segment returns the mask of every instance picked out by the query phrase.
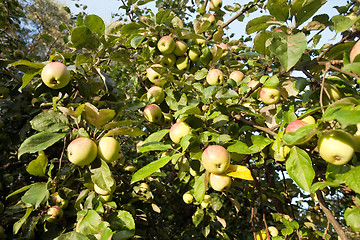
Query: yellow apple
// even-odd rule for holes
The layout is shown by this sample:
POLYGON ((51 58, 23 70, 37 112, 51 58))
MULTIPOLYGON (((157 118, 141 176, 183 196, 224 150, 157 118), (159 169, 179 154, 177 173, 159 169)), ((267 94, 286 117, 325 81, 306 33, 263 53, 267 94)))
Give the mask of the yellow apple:
POLYGON ((158 41, 157 46, 160 52, 162 52, 164 54, 169 54, 173 52, 175 47, 175 43, 174 39, 170 36, 164 36, 158 41))
POLYGON ((161 109, 158 105, 154 104, 149 104, 151 105, 147 105, 144 110, 144 115, 146 119, 150 122, 155 123, 160 122, 160 121, 162 118, 163 114, 161 109))
POLYGON ((63 216, 63 210, 58 206, 53 206, 48 209, 47 213, 49 216, 46 220, 51 223, 53 223, 59 221, 63 216))
POLYGON ((224 174, 220 174, 210 173, 209 182, 212 188, 216 191, 223 191, 230 187, 232 181, 230 176, 224 174))
POLYGON ((160 62, 161 64, 162 65, 168 68, 169 68, 174 66, 176 62, 176 58, 175 54, 171 53, 173 54, 166 54, 162 55, 160 62))
POLYGON ((120 144, 115 138, 111 137, 102 137, 98 143, 98 151, 97 149, 98 157, 99 157, 109 163, 118 159, 121 148, 120 144))
POLYGON ((95 160, 97 155, 97 147, 94 141, 93 141, 89 138, 83 137, 79 137, 81 138, 77 138, 70 143, 67 148, 67 154, 69 161, 76 165, 80 166, 84 166, 89 164, 95 160))
POLYGON ((192 47, 191 47, 188 52, 188 56, 191 61, 193 62, 197 62, 200 58, 201 52, 198 48, 192 47))
POLYGON ((357 132, 353 135, 354 143, 354 147, 356 152, 360 152, 360 123, 358 123, 357 126, 357 132))
POLYGON ((176 67, 180 70, 184 70, 188 68, 190 66, 189 57, 184 55, 185 56, 178 57, 176 61, 176 67))
POLYGON ((191 204, 193 202, 193 198, 194 198, 192 194, 188 192, 186 193, 184 193, 183 196, 183 201, 187 204, 191 204))
POLYGON ((352 135, 342 130, 336 129, 324 132, 320 137, 318 143, 318 148, 320 156, 327 162, 336 165, 341 165, 345 164, 351 160, 354 154, 354 147, 355 143, 352 135))
POLYGON ((277 88, 271 87, 262 87, 260 91, 260 97, 259 97, 262 102, 268 105, 270 104, 274 104, 278 102, 280 98, 280 92, 277 88))
POLYGON ((153 69, 156 68, 162 68, 164 67, 160 64, 153 64, 152 66, 146 69, 147 75, 148 78, 150 82, 154 83, 155 85, 162 86, 166 83, 166 79, 158 72, 153 69))
POLYGON ((355 58, 360 52, 360 41, 357 41, 352 48, 350 52, 350 62, 353 62, 355 58))
POLYGON ((206 80, 208 84, 213 86, 217 85, 221 85, 223 83, 224 77, 222 71, 218 69, 210 69, 207 74, 206 79, 206 80))
POLYGON ((180 143, 181 139, 186 135, 190 133, 191 129, 189 125, 187 123, 183 122, 178 122, 174 124, 173 124, 171 128, 170 129, 169 135, 171 140, 175 143, 180 143))
POLYGON ((203 153, 202 154, 201 161, 204 168, 208 171, 212 173, 220 174, 223 173, 227 170, 230 165, 230 155, 228 151, 223 147, 219 145, 212 145, 208 147, 207 147, 203 153))
POLYGON ((310 116, 305 116, 307 117, 300 119, 303 121, 309 124, 315 124, 316 122, 316 121, 313 117, 309 115, 310 116))
POLYGON ((234 80, 237 84, 243 79, 244 75, 241 71, 236 70, 236 71, 231 72, 230 76, 229 77, 229 78, 234 80))
POLYGON ((174 51, 173 51, 176 56, 183 56, 186 52, 188 50, 188 46, 187 45, 184 41, 179 40, 175 42, 175 46, 174 51))
POLYGON ((165 98, 165 94, 163 88, 162 88, 158 86, 153 86, 149 89, 148 90, 147 94, 147 98, 149 101, 151 97, 153 97, 155 101, 155 103, 160 104, 165 98))
POLYGON ((41 75, 42 80, 47 87, 54 89, 59 89, 65 87, 70 81, 70 73, 66 66, 63 63, 59 62, 51 62, 46 65, 42 70, 41 75))

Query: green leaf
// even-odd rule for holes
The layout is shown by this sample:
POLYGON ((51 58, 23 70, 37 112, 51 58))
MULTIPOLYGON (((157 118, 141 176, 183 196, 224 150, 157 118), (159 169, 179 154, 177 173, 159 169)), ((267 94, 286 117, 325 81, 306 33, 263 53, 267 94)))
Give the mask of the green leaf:
POLYGON ((180 110, 176 112, 175 113, 173 117, 176 118, 181 115, 188 114, 186 115, 191 115, 200 114, 201 112, 201 110, 196 106, 187 106, 185 107, 184 107, 180 110))
POLYGON ((85 103, 85 117, 87 121, 88 121, 97 128, 102 126, 106 124, 106 123, 114 118, 116 114, 114 110, 110 109, 102 109, 99 111, 95 106, 90 103, 85 103))
POLYGON ((171 14, 171 10, 169 9, 163 10, 165 9, 160 9, 158 13, 156 15, 156 23, 159 24, 163 23, 170 15, 171 14))
POLYGON ((345 184, 353 190, 358 193, 360 193, 360 184, 359 180, 360 172, 360 166, 356 166, 358 167, 353 168, 345 174, 345 184))
POLYGON ((28 208, 27 207, 26 212, 22 218, 15 223, 14 222, 13 229, 13 233, 16 234, 17 234, 20 229, 32 212, 33 210, 33 208, 28 208))
POLYGON ((360 20, 360 16, 356 17, 357 18, 352 19, 349 17, 341 15, 337 15, 331 18, 332 23, 333 21, 335 31, 338 33, 343 32, 347 30, 353 25, 360 20))
POLYGON ((353 207, 349 207, 345 210, 344 217, 346 221, 346 224, 350 226, 352 231, 357 232, 359 232, 360 230, 360 208, 359 208, 355 206, 351 206, 353 207))
POLYGON ((121 28, 121 32, 124 34, 135 34, 146 31, 145 30, 144 27, 145 25, 141 23, 136 22, 132 22, 127 24, 126 24, 121 28))
POLYGON ((43 70, 42 69, 45 65, 42 63, 35 62, 31 62, 27 60, 20 60, 18 61, 13 63, 8 66, 26 66, 30 68, 39 69, 43 70))
POLYGON ((260 54, 267 55, 269 55, 270 52, 269 47, 271 44, 272 39, 273 37, 273 33, 268 31, 262 31, 257 34, 254 39, 254 50, 260 54))
POLYGON ((93 59, 90 53, 83 53, 85 54, 80 54, 76 56, 75 62, 75 66, 81 66, 83 64, 92 63, 93 59))
POLYGON ((133 216, 128 211, 122 210, 118 210, 115 212, 111 213, 109 217, 106 219, 109 221, 111 229, 115 230, 116 232, 114 236, 114 239, 126 239, 130 238, 134 235, 135 231, 135 222, 133 216))
POLYGON ((195 198, 197 202, 201 202, 203 199, 205 195, 206 189, 205 181, 205 177, 206 173, 201 174, 203 175, 197 176, 195 178, 195 183, 194 181, 193 191, 194 189, 193 195, 195 198))
POLYGON ((271 77, 265 81, 264 86, 269 87, 276 87, 278 86, 280 81, 279 80, 277 76, 275 75, 271 77))
POLYGON ((6 197, 6 199, 10 198, 10 197, 25 191, 29 189, 34 185, 37 183, 33 183, 33 184, 28 185, 21 188, 13 192, 6 197))
POLYGON ((47 183, 36 183, 27 191, 24 194, 21 199, 22 201, 31 205, 36 209, 40 206, 40 204, 46 201, 48 201, 47 200, 49 196, 49 192, 47 189, 47 183))
POLYGON ((264 15, 259 17, 258 17, 251 20, 247 23, 246 28, 246 33, 249 34, 259 31, 264 30, 271 25, 276 24, 273 22, 277 20, 272 16, 270 15, 264 15))
POLYGON ((341 184, 339 184, 335 182, 328 181, 325 181, 321 182, 317 182, 312 185, 310 190, 311 190, 312 193, 314 193, 318 190, 321 190, 329 186, 332 187, 337 187, 341 184))
POLYGON ((104 160, 100 159, 100 166, 98 166, 99 161, 95 161, 97 162, 91 164, 90 173, 91 171, 91 178, 92 182, 102 189, 110 192, 115 184, 115 180, 114 179, 111 171, 108 165, 104 160))
POLYGON ((304 33, 301 32, 293 35, 277 34, 273 40, 270 47, 270 51, 275 54, 278 58, 281 64, 288 72, 299 60, 306 49, 307 45, 307 41, 306 37, 304 33))
POLYGON ((231 145, 226 149, 230 152, 233 152, 241 154, 253 154, 259 152, 272 142, 274 140, 266 138, 260 135, 252 135, 251 137, 253 144, 253 145, 249 147, 247 144, 241 141, 236 141, 236 143, 232 145, 231 145))
POLYGON ((30 122, 32 128, 38 131, 42 131, 55 132, 60 131, 58 130, 68 129, 68 125, 69 123, 67 118, 63 113, 52 111, 43 111, 32 119, 30 122))
POLYGON ((85 48, 85 49, 94 50, 98 47, 99 43, 98 39, 94 36, 92 32, 88 27, 82 26, 81 27, 77 27, 72 31, 71 36, 71 41, 76 49, 80 49, 85 48))
POLYGON ((26 170, 29 174, 36 176, 45 176, 47 164, 48 164, 48 159, 43 151, 41 151, 36 159, 31 161, 28 166, 26 170))
POLYGON ((21 88, 22 89, 26 87, 27 85, 36 75, 41 74, 42 69, 31 69, 25 73, 24 74, 22 77, 22 83, 23 81, 21 88))
POLYGON ((288 2, 288 0, 269 0, 266 6, 270 13, 270 14, 276 18, 276 20, 285 22, 288 19, 289 15, 290 5, 288 2))
POLYGON ((309 141, 313 136, 317 134, 318 130, 316 129, 314 124, 309 124, 301 127, 295 132, 288 132, 284 134, 283 138, 283 142, 287 145, 300 145, 305 143, 309 141))
POLYGON ((171 159, 177 159, 183 155, 180 154, 176 154, 173 156, 165 156, 148 164, 142 168, 135 172, 131 180, 131 184, 132 184, 149 176, 155 172, 159 169, 166 165, 171 159))
POLYGON ((202 68, 202 69, 197 71, 194 76, 196 80, 201 80, 205 78, 208 72, 208 69, 206 68, 202 68))
POLYGON ((234 98, 236 97, 237 99, 238 95, 237 92, 231 89, 226 88, 222 88, 218 90, 215 96, 215 98, 220 99, 225 99, 234 98))
POLYGON ((144 143, 159 142, 169 133, 169 129, 165 129, 158 131, 154 133, 153 133, 147 137, 144 141, 144 143))
POLYGON ((342 128, 345 128, 350 125, 354 125, 358 123, 360 123, 360 111, 352 110, 346 110, 340 109, 340 110, 335 112, 334 115, 335 119, 341 123, 342 128))
POLYGON ((85 235, 93 235, 97 234, 102 233, 103 230, 109 226, 108 222, 102 220, 101 216, 94 210, 82 210, 77 213, 77 223, 76 228, 77 232, 78 232, 85 235))
POLYGON ((303 150, 295 146, 294 145, 291 150, 288 158, 286 162, 286 169, 289 175, 296 183, 299 187, 308 192, 310 192, 310 187, 315 176, 315 172, 312 166, 312 163, 310 158, 308 154, 303 150))
POLYGON ((104 34, 105 29, 105 25, 104 22, 101 17, 97 16, 98 15, 90 14, 92 15, 87 15, 84 20, 84 24, 94 33, 96 33, 100 35, 104 34))
POLYGON ((352 62, 354 63, 350 63, 343 66, 342 70, 354 73, 360 75, 360 62, 352 62))
POLYGON ((116 136, 114 135, 121 136, 125 136, 136 137, 141 136, 146 134, 145 132, 140 129, 136 127, 131 127, 125 126, 127 127, 122 127, 109 130, 104 136, 116 136))
POLYGON ((199 207, 198 207, 195 213, 193 214, 192 219, 193 223, 195 226, 196 227, 201 223, 203 219, 205 214, 203 209, 199 207))
POLYGON ((149 142, 142 145, 142 146, 138 148, 138 152, 141 153, 151 151, 163 151, 168 150, 172 148, 170 144, 164 144, 160 142, 149 142))
POLYGON ((133 37, 132 36, 130 43, 131 47, 135 48, 136 49, 142 42, 145 38, 145 36, 141 35, 137 35, 133 37))
POLYGON ((73 231, 69 232, 59 235, 61 236, 58 237, 54 239, 56 240, 89 240, 89 239, 86 235, 73 231))
POLYGON ((44 132, 40 132, 26 139, 21 145, 18 151, 18 158, 20 158, 23 154, 28 153, 33 153, 38 152, 42 150, 44 150, 51 146, 60 140, 65 137, 66 133, 60 133, 44 132))
POLYGON ((290 11, 293 16, 295 16, 296 24, 296 26, 299 26, 313 16, 318 10, 326 1, 327 0, 296 0, 292 2, 290 11))

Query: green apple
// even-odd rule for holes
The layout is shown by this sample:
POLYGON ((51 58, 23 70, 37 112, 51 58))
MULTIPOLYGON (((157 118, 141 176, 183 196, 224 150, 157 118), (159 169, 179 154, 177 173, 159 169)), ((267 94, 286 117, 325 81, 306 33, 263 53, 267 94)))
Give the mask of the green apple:
MULTIPOLYGON (((342 98, 342 94, 341 93, 337 88, 335 85, 330 85, 332 84, 325 83, 325 85, 324 85, 326 89, 329 94, 331 99, 334 101, 340 100, 342 98)), ((327 97, 329 96, 325 93, 323 94, 327 97)))
POLYGON ((284 145, 279 147, 279 149, 274 149, 273 143, 270 147, 269 152, 273 159, 279 162, 281 162, 285 161, 287 156, 289 153, 291 149, 288 146, 284 145))
MULTIPOLYGON (((206 44, 206 39, 202 38, 195 38, 197 39, 193 39, 193 43, 196 45, 203 46, 206 44)), ((215 17, 214 20, 215 22, 215 17)))
POLYGON ((63 209, 64 209, 68 206, 68 202, 70 202, 66 199, 61 198, 61 196, 57 193, 59 192, 56 192, 52 194, 49 197, 49 201, 51 205, 56 205, 62 208, 63 209))
POLYGON ((173 117, 171 113, 170 112, 168 113, 163 113, 164 122, 165 124, 169 124, 172 123, 173 117))
POLYGON ((66 66, 63 63, 59 62, 52 62, 48 64, 42 69, 41 76, 42 80, 47 87, 54 89, 59 89, 65 87, 70 81, 70 73, 66 66))
POLYGON ((94 184, 94 191, 99 195, 107 195, 112 194, 115 190, 116 188, 116 184, 113 184, 110 189, 111 190, 103 189, 96 184, 94 184))
POLYGON ((320 155, 325 161, 335 165, 341 165, 345 164, 351 160, 354 154, 354 147, 355 143, 352 135, 342 130, 336 129, 324 132, 320 137, 318 143, 318 150, 320 155))
POLYGON ((211 200, 211 196, 209 195, 205 195, 202 202, 201 203, 201 207, 204 208, 208 208, 210 206, 211 200))
POLYGON ((187 45, 184 41, 179 40, 175 42, 175 46, 174 51, 173 51, 176 56, 183 56, 186 52, 188 50, 188 46, 187 45))
POLYGON ((274 104, 278 102, 280 98, 280 92, 277 88, 273 87, 262 87, 260 91, 260 95, 259 97, 262 102, 268 105, 270 104, 274 104))
POLYGON ((59 221, 63 216, 63 210, 58 206, 53 206, 49 208, 47 212, 47 216, 48 214, 49 216, 46 220, 51 223, 53 223, 59 221))
POLYGON ((309 124, 315 124, 316 122, 316 121, 313 117, 309 115, 310 116, 305 116, 307 117, 300 119, 303 121, 309 124))
POLYGON ((186 204, 190 204, 192 203, 194 198, 192 194, 188 192, 187 192, 183 194, 183 200, 186 204))
POLYGON ((213 86, 217 85, 221 85, 223 83, 224 77, 222 71, 218 69, 210 69, 208 73, 207 72, 206 80, 209 85, 213 86))
POLYGON ((296 132, 300 127, 310 124, 302 120, 295 120, 291 122, 290 122, 285 129, 286 132, 296 132))
POLYGON ((223 173, 227 170, 230 165, 230 155, 228 151, 223 147, 219 145, 212 145, 208 147, 207 147, 203 153, 202 154, 201 161, 204 168, 208 171, 212 173, 220 174, 223 173))
POLYGON ((15 50, 13 54, 14 58, 19 59, 21 59, 25 57, 25 55, 23 51, 18 49, 16 50, 15 50))
POLYGON ((152 96, 154 99, 155 103, 159 104, 162 103, 165 98, 165 94, 163 88, 162 88, 158 86, 153 86, 149 89, 148 90, 147 94, 147 98, 149 101, 152 96))
POLYGON ((170 36, 164 36, 158 41, 157 46, 160 52, 162 52, 164 54, 169 54, 173 52, 175 47, 175 43, 174 39, 170 36))
POLYGON ((166 79, 162 77, 162 75, 158 72, 153 69, 159 67, 159 68, 163 68, 164 67, 160 64, 153 64, 152 66, 147 69, 146 68, 147 74, 147 76, 150 82, 154 83, 156 85, 161 86, 165 84, 166 83, 166 79))
POLYGON ((135 166, 131 165, 124 167, 124 171, 131 172, 132 173, 138 170, 137 169, 135 166))
POLYGON ((97 148, 98 157, 104 160, 109 163, 114 161, 118 159, 121 148, 120 144, 115 138, 111 137, 103 137, 99 140, 98 145, 98 150, 97 148))
POLYGON ((354 143, 354 147, 356 152, 360 152, 360 123, 358 123, 357 126, 357 132, 353 135, 354 143))
POLYGON ((229 176, 225 174, 220 174, 210 173, 209 182, 212 188, 216 191, 223 191, 230 187, 232 181, 230 176, 229 176))
POLYGON ((360 41, 357 41, 352 48, 350 52, 350 62, 352 63, 357 55, 360 53, 360 41))
POLYGON ((222 4, 222 0, 210 0, 210 10, 213 11, 217 11, 221 8, 222 4))
POLYGON ((188 56, 191 61, 193 62, 197 62, 200 58, 201 52, 198 48, 192 47, 191 47, 188 52, 188 56))
POLYGON ((190 65, 189 58, 188 56, 180 56, 182 57, 178 57, 176 61, 176 66, 179 70, 183 70, 187 69, 190 65))
POLYGON ((144 115, 146 119, 150 122, 155 123, 160 122, 160 121, 162 118, 163 114, 161 109, 158 105, 154 104, 149 104, 151 105, 147 105, 144 110, 144 115))
POLYGON ((229 78, 234 80, 237 84, 241 82, 241 81, 244 77, 244 74, 240 71, 237 70, 232 72, 231 73, 229 76, 229 78))
POLYGON ((77 138, 70 143, 67 148, 67 154, 69 161, 76 165, 80 166, 84 166, 89 164, 95 160, 97 155, 97 147, 94 141, 93 141, 89 138, 83 137, 79 137, 81 138, 77 138))
POLYGON ((175 143, 179 144, 182 138, 183 137, 191 132, 191 128, 190 127, 187 123, 183 122, 178 122, 174 124, 173 124, 170 129, 169 136, 170 134, 170 139, 175 143))
POLYGON ((229 49, 227 45, 223 43, 220 44, 216 46, 220 47, 223 51, 222 57, 226 56, 229 52, 229 49))
POLYGON ((172 54, 166 54, 162 55, 160 62, 160 64, 168 68, 172 67, 174 66, 176 62, 176 58, 175 54, 171 53, 172 54))

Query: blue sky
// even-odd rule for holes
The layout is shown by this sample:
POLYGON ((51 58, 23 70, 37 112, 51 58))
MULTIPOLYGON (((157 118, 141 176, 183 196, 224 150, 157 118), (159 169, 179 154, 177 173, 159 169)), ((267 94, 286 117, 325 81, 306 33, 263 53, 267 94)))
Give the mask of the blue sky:
MULTIPOLYGON (((79 9, 75 7, 75 3, 87 5, 87 9, 85 11, 89 14, 95 14, 103 18, 103 19, 107 25, 112 22, 111 14, 119 12, 118 8, 122 5, 121 0, 58 0, 71 8, 71 12, 75 13, 79 12, 79 9)), ((234 21, 230 26, 230 30, 224 30, 228 33, 235 33, 235 39, 245 35, 245 30, 246 22, 252 18, 245 18, 245 22, 234 21)), ((337 15, 337 10, 332 7, 337 5, 335 0, 330 0, 316 13, 319 14, 325 13, 330 16, 337 15)), ((322 43, 335 41, 331 40, 335 37, 334 33, 330 33, 329 31, 322 33, 327 35, 324 35, 321 41, 321 45, 322 43)), ((223 0, 223 5, 232 5, 236 2, 241 3, 244 1, 223 0)), ((155 3, 153 2, 146 6, 150 6, 155 13, 155 3)), ((225 21, 233 16, 228 13, 225 17, 225 21)), ((252 14, 251 16, 258 17, 259 15, 252 14)), ((340 39, 338 35, 336 39, 340 39)))

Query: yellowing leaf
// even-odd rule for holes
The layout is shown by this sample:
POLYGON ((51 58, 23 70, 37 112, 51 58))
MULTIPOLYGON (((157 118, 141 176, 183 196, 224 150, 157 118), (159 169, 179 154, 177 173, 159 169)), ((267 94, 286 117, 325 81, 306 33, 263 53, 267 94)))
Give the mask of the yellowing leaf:
POLYGON ((250 171, 247 167, 239 165, 230 165, 230 166, 227 171, 227 175, 231 177, 239 178, 247 180, 253 180, 253 178, 250 171))

